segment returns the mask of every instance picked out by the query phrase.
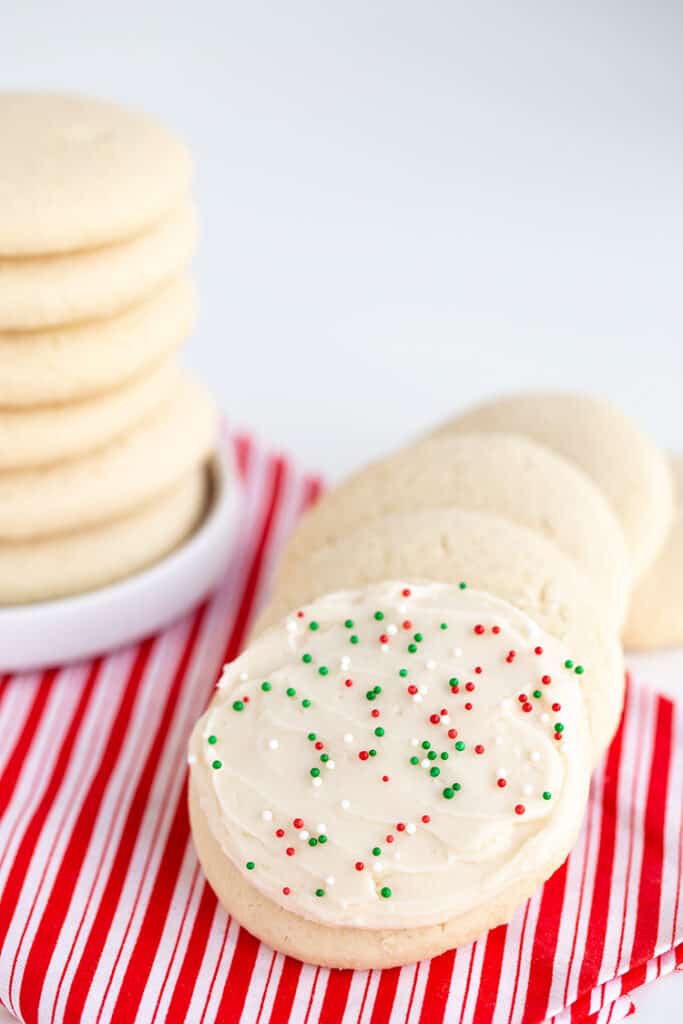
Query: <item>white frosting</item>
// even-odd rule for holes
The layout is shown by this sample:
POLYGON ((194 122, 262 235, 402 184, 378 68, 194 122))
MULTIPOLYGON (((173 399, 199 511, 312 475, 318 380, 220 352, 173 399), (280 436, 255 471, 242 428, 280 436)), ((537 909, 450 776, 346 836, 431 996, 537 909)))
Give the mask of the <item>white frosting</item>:
POLYGON ((434 925, 495 899, 497 894, 527 877, 539 877, 571 844, 585 807, 591 759, 584 705, 574 666, 566 667, 567 653, 519 610, 487 594, 449 585, 390 582, 322 598, 263 635, 224 671, 215 699, 194 730, 190 745, 191 772, 209 827, 225 853, 253 886, 286 909, 317 922, 374 929, 434 925))

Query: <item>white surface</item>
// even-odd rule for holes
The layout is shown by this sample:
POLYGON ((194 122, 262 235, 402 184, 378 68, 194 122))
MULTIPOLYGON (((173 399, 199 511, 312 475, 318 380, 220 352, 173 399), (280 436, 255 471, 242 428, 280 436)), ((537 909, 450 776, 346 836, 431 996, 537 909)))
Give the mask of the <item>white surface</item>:
MULTIPOLYGON (((0 43, 0 81, 3 86, 72 88, 107 95, 155 111, 187 138, 195 152, 203 236, 196 266, 203 302, 203 323, 186 357, 210 382, 232 422, 253 427, 334 476, 482 395, 522 387, 582 387, 613 397, 665 445, 683 447, 683 311, 680 286, 683 246, 681 95, 683 91, 683 7, 678 3, 605 0, 601 3, 399 0, 382 4, 351 0, 161 3, 22 2, 5 5, 0 43)), ((678 998, 641 1015, 644 1024, 679 1019, 683 985, 678 978, 678 998)))
POLYGON ((202 523, 184 544, 165 558, 138 574, 85 594, 48 602, 0 609, 0 635, 2 639, 2 671, 19 670, 66 663, 106 651, 144 636, 169 623, 196 603, 216 585, 223 575, 236 539, 239 520, 239 482, 225 447, 213 459, 213 488, 212 503, 202 523))

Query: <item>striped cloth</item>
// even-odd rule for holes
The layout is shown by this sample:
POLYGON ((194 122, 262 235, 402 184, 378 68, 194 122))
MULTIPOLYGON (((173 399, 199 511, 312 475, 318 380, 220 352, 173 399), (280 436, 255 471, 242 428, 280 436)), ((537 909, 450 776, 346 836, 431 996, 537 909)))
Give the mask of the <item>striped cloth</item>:
POLYGON ((683 909, 679 904, 683 858, 683 717, 680 708, 630 680, 622 729, 596 772, 583 831, 569 860, 511 920, 472 945, 402 969, 369 972, 331 971, 303 965, 263 946, 223 913, 200 873, 190 840, 185 800, 185 746, 190 727, 205 705, 223 661, 237 653, 284 536, 320 486, 318 481, 242 438, 236 445, 245 488, 241 543, 223 587, 210 601, 156 637, 88 663, 0 680, 0 1001, 26 1022, 111 1022, 324 1022, 459 1022, 614 1021, 631 1012, 630 990, 677 967, 683 959, 683 909))

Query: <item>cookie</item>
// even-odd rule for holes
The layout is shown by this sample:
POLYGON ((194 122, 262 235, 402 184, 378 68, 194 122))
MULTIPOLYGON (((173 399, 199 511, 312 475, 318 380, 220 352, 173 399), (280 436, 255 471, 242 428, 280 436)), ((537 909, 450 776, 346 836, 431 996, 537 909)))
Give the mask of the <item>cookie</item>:
POLYGON ((672 482, 666 458, 629 418, 607 401, 586 396, 559 394, 527 394, 500 398, 483 404, 453 419, 438 430, 436 434, 467 433, 483 431, 512 432, 525 435, 555 451, 580 467, 596 484, 610 503, 622 527, 631 556, 633 575, 638 577, 653 560, 668 531, 673 513, 672 482))
POLYGON ((63 94, 0 93, 0 135, 3 141, 2 172, 0 179, 0 253, 4 256, 43 255, 91 248, 130 238, 162 220, 187 194, 192 168, 188 149, 154 118, 102 100, 63 94))
POLYGON ((675 485, 676 512, 672 526, 656 560, 639 582, 633 594, 623 637, 626 647, 635 650, 649 650, 657 648, 683 646, 683 457, 679 455, 673 458, 671 462, 675 485))
POLYGON ((448 582, 464 580, 471 586, 499 597, 530 615, 544 632, 557 637, 580 669, 577 676, 586 699, 596 756, 608 747, 621 716, 624 685, 623 657, 614 625, 601 612, 581 571, 553 544, 531 530, 495 516, 453 508, 402 514, 377 521, 344 537, 336 545, 317 550, 276 578, 271 600, 255 625, 255 635, 293 610, 323 593, 403 577, 448 582))
POLYGON ((0 330, 6 331, 43 329, 47 327, 112 316, 128 308, 184 270, 189 262, 196 239, 196 222, 190 202, 184 201, 178 208, 143 234, 116 244, 85 251, 32 258, 0 260, 0 330))
POLYGON ((128 433, 103 448, 78 458, 38 469, 9 471, 0 474, 0 539, 13 541, 44 537, 101 523, 126 514, 171 486, 208 457, 215 443, 217 423, 214 405, 203 389, 191 379, 182 380, 172 397, 128 433))
POLYGON ((591 754, 584 703, 562 644, 508 603, 468 588, 400 581, 325 596, 264 634, 224 671, 214 700, 194 729, 189 746, 191 823, 198 857, 221 903, 250 931, 279 950, 309 962, 335 967, 380 968, 416 961, 466 943, 504 921, 564 861, 578 833, 587 800, 591 754), (519 700, 532 684, 538 693, 519 700))
POLYGON ((153 365, 172 352, 188 337, 195 319, 195 295, 188 277, 179 277, 115 318, 44 331, 19 334, 0 331, 0 407, 19 408, 81 400, 120 386, 153 365))
POLYGON ((434 507, 456 507, 496 514, 539 532, 569 556, 591 581, 598 600, 620 626, 623 620, 630 588, 630 566, 623 533, 606 499, 581 469, 525 437, 502 434, 475 434, 438 438, 401 450, 360 470, 327 494, 303 516, 284 554, 281 572, 311 551, 338 540, 359 527, 389 515, 434 507))
POLYGON ((93 527, 32 541, 0 542, 0 604, 11 605, 48 600, 88 591, 122 579, 149 566, 169 553, 189 536, 200 522, 205 510, 208 493, 207 470, 203 467, 194 469, 170 488, 125 516, 93 527))
POLYGON ((173 360, 167 357, 161 363, 120 387, 102 395, 76 402, 25 409, 0 409, 0 472, 10 469, 24 469, 72 458, 100 448, 129 431, 164 402, 170 399, 179 386, 181 374, 173 360))

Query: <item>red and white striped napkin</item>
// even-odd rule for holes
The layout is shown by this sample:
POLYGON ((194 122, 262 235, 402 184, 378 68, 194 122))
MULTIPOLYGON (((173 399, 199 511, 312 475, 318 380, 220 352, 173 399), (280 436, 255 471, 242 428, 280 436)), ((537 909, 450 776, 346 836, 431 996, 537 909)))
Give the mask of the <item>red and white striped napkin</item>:
POLYGON ((187 735, 212 690, 222 662, 237 653, 283 538, 320 484, 242 438, 236 445, 245 483, 242 538, 234 563, 219 594, 160 635, 95 661, 41 673, 0 678, 0 1002, 24 1022, 79 1024, 281 1022, 462 1022, 614 1021, 631 1012, 630 990, 679 966, 683 960, 683 711, 631 679, 622 728, 595 775, 588 812, 578 844, 567 862, 509 922, 472 945, 402 969, 369 972, 331 971, 303 965, 263 946, 225 915, 202 877, 190 842, 185 799, 187 735))

